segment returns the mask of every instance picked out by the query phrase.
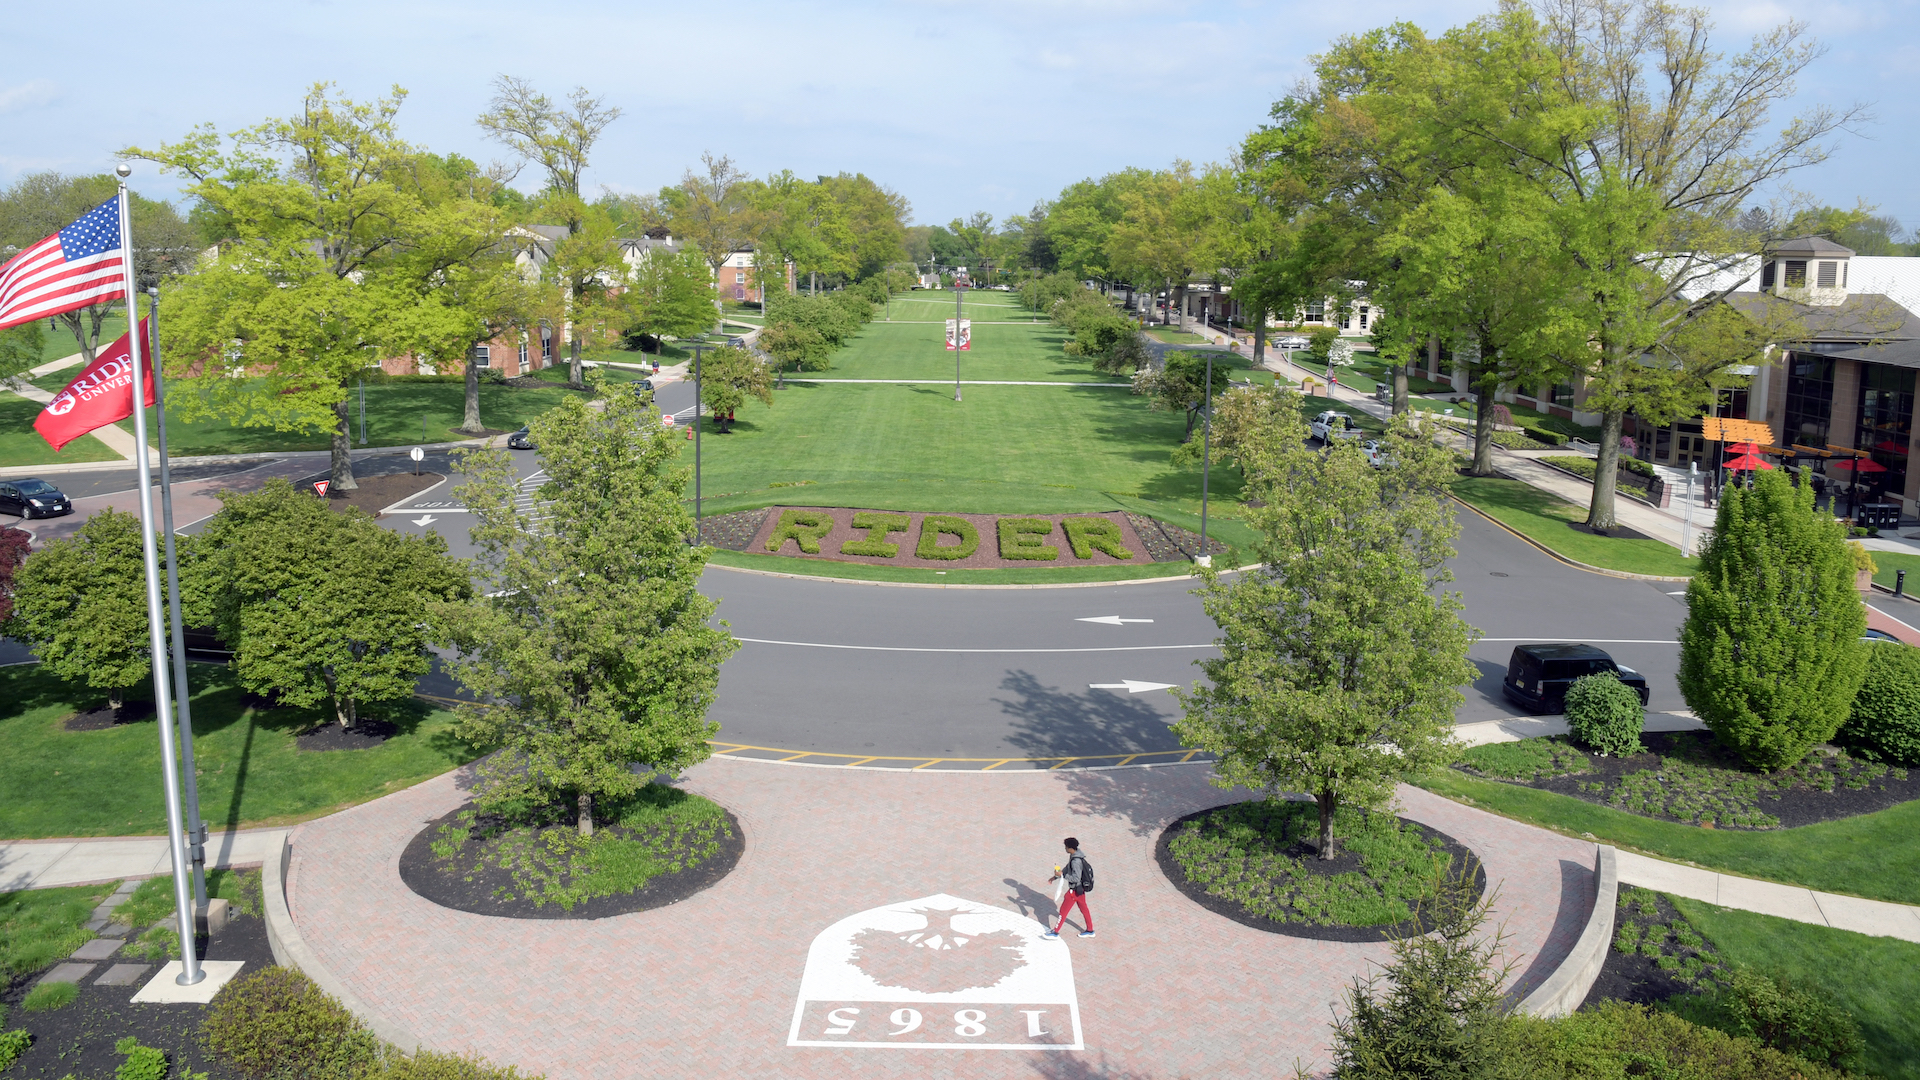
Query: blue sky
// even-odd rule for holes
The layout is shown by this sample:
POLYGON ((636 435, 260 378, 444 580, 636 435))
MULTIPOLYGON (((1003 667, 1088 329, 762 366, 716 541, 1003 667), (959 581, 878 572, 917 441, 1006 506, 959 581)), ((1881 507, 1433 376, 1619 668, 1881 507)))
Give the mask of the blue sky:
MULTIPOLYGON (((909 197, 918 223, 942 223, 969 212, 1020 213, 1074 180, 1128 166, 1221 160, 1307 70, 1307 59, 1336 36, 1406 18, 1434 33, 1487 11, 1491 4, 1420 0, 1366 3, 1009 0, 694 4, 372 2, 347 0, 131 5, 114 0, 91 11, 81 39, 70 7, 44 3, 11 5, 9 64, 0 68, 0 185, 32 170, 106 171, 120 146, 175 140, 202 121, 230 130, 292 111, 308 82, 330 79, 355 98, 372 99, 397 82, 410 91, 401 130, 413 142, 486 161, 504 154, 474 127, 496 73, 520 75, 557 96, 579 83, 626 110, 595 153, 588 186, 656 190, 712 149, 757 175, 787 167, 802 175, 859 170, 909 197), (137 73, 122 85, 100 75, 123 62, 137 73)), ((1712 4, 1720 46, 1737 51, 1753 34, 1791 15, 1807 20, 1830 51, 1801 81, 1795 106, 1873 102, 1878 121, 1840 142, 1830 161, 1796 176, 1795 186, 1820 201, 1847 207, 1862 199, 1919 228, 1920 5, 1910 0, 1852 2, 1743 0, 1712 4)), ((172 197, 176 182, 143 166, 134 187, 149 196, 172 197)))

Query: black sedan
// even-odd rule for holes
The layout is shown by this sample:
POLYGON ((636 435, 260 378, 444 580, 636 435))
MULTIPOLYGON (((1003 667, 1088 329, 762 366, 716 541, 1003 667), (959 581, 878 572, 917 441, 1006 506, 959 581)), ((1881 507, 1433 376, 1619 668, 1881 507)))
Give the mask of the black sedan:
POLYGON ((35 477, 16 481, 0 481, 0 513, 10 513, 25 519, 55 516, 72 513, 72 503, 63 493, 44 481, 35 477))
POLYGON ((1637 692, 1644 708, 1651 697, 1644 675, 1618 664, 1603 650, 1584 644, 1526 644, 1514 648, 1503 684, 1504 695, 1530 713, 1557 713, 1565 710, 1565 693, 1575 679, 1592 674, 1611 673, 1637 692))
POLYGON ((507 448, 521 450, 531 450, 536 449, 530 438, 530 431, 528 426, 525 425, 508 435, 507 448))

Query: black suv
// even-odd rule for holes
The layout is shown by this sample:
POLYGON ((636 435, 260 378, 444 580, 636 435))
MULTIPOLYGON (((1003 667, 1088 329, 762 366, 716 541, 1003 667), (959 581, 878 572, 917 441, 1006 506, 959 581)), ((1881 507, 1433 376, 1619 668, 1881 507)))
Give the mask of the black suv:
POLYGON ((70 500, 60 491, 37 477, 15 481, 0 481, 0 512, 10 513, 25 519, 62 515, 73 512, 70 500))
POLYGON ((1607 652, 1586 644, 1528 644, 1515 647, 1502 688, 1509 699, 1532 713, 1556 713, 1565 711, 1565 693, 1574 679, 1591 674, 1610 673, 1637 691, 1643 707, 1649 703, 1650 693, 1645 679, 1639 672, 1618 665, 1607 652))

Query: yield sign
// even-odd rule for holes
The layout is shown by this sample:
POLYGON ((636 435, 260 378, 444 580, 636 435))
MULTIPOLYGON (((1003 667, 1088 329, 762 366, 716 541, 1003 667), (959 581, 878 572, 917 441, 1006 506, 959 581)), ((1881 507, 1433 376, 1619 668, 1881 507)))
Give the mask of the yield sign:
POLYGON ((1131 694, 1150 691, 1172 689, 1176 684, 1170 684, 1130 680, 1123 680, 1117 683, 1099 684, 1089 684, 1090 689, 1124 690, 1131 694))
POLYGON ((312 485, 319 496, 324 498, 327 496, 330 485, 330 480, 314 481, 312 485))

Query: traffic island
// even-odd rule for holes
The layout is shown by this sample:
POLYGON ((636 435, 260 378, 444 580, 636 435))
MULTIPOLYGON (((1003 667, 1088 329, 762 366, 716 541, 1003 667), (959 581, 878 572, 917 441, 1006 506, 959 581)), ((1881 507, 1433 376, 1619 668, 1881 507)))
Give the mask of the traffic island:
POLYGON ((745 551, 852 563, 926 569, 979 569, 1101 567, 1151 564, 1155 559, 1127 513, 1022 515, 947 514, 810 507, 772 507, 745 551))
POLYGON ((1437 898, 1444 882, 1470 879, 1472 903, 1484 894, 1488 880, 1480 859, 1456 838, 1409 819, 1345 808, 1335 814, 1335 859, 1319 860, 1318 810, 1314 803, 1273 800, 1234 803, 1186 815, 1173 822, 1160 835, 1154 854, 1162 873, 1187 898, 1218 915, 1258 930, 1319 941, 1366 943, 1423 935, 1436 928, 1429 903, 1437 898))
POLYGON ((560 805, 487 811, 470 802, 429 822, 405 847, 399 861, 400 878, 414 893, 445 908, 495 917, 542 920, 595 920, 668 906, 713 886, 736 866, 745 847, 744 830, 731 812, 708 799, 655 783, 626 803, 604 811, 592 837, 584 837, 560 805))

